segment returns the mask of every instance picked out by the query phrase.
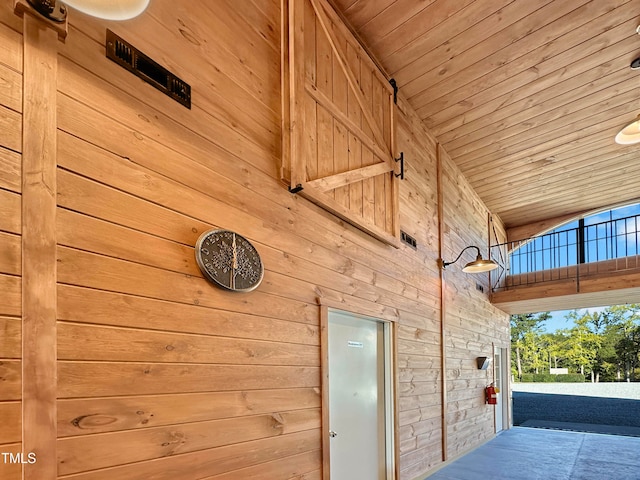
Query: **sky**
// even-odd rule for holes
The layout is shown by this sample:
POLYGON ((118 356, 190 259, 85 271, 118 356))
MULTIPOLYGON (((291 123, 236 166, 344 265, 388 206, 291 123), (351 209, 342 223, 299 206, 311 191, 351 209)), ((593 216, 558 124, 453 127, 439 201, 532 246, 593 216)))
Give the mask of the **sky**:
MULTIPOLYGON (((632 205, 626 206, 592 215, 585 218, 585 225, 593 225, 602 222, 629 217, 636 215, 640 215, 640 202, 632 205)), ((619 235, 622 234, 624 239, 631 242, 632 246, 629 254, 639 255, 640 239, 638 225, 638 221, 629 223, 625 221, 620 223, 620 225, 616 224, 616 228, 622 225, 624 231, 615 233, 619 235)), ((560 329, 567 329, 573 327, 573 321, 568 320, 564 317, 572 310, 563 310, 551 312, 551 319, 541 325, 546 332, 554 332, 560 329)), ((578 222, 574 221, 563 225, 555 230, 563 230, 578 227, 578 222)), ((596 307, 592 308, 579 309, 579 311, 585 313, 605 310, 608 307, 596 307)))
MULTIPOLYGON (((545 322, 542 326, 545 331, 550 333, 560 329, 568 329, 573 327, 573 321, 569 320, 565 318, 568 313, 573 310, 563 310, 561 311, 557 311, 551 312, 551 319, 545 322)), ((579 309, 579 312, 591 312, 602 311, 608 307, 595 307, 591 308, 579 309)))

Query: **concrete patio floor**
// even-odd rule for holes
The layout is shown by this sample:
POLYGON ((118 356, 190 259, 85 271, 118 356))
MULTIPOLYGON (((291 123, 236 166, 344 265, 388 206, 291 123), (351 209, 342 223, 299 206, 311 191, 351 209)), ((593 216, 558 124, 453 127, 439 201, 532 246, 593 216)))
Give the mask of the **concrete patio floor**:
POLYGON ((521 427, 515 427, 502 433, 492 440, 429 476, 428 480, 479 480, 486 477, 496 480, 640 480, 640 438, 625 436, 561 431, 521 427))

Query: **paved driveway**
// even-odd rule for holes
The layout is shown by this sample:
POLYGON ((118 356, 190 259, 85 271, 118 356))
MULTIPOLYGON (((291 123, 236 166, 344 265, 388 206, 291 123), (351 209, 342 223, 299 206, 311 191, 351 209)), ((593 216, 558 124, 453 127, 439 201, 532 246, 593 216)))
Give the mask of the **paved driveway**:
POLYGON ((519 427, 515 427, 502 433, 492 440, 429 476, 429 480, 476 480, 487 478, 494 480, 640 480, 640 438, 625 436, 592 434, 519 427))

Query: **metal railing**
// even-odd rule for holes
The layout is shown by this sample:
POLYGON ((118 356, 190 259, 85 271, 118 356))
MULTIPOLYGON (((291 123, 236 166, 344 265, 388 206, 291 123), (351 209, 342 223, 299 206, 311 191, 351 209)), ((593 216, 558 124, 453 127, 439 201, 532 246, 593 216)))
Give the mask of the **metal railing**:
POLYGON ((587 225, 581 220, 578 227, 549 233, 535 237, 492 246, 492 251, 506 252, 506 260, 503 272, 493 285, 494 291, 516 286, 573 278, 601 273, 626 270, 640 267, 640 215, 587 225))

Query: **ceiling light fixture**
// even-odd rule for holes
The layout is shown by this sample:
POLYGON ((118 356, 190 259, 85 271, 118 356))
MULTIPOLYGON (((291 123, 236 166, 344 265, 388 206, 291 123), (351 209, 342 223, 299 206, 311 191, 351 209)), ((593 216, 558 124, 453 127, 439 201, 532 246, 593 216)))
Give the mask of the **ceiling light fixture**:
POLYGON ((444 269, 448 266, 457 262, 465 251, 472 248, 476 249, 477 253, 477 256, 475 260, 466 264, 462 269, 463 272, 468 273, 481 273, 491 271, 499 267, 492 259, 483 259, 481 255, 480 250, 477 246, 472 245, 467 247, 462 250, 455 260, 451 262, 446 262, 441 259, 439 261, 441 268, 444 269))
POLYGON ((630 145, 640 143, 640 116, 639 114, 635 121, 630 123, 626 126, 617 134, 615 138, 615 142, 622 145, 630 145))
POLYGON ((150 0, 66 0, 63 2, 56 0, 27 0, 29 4, 40 14, 53 21, 59 23, 65 22, 67 15, 67 6, 71 7, 83 13, 106 20, 125 20, 133 18, 141 14, 148 6, 150 0))

